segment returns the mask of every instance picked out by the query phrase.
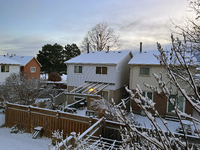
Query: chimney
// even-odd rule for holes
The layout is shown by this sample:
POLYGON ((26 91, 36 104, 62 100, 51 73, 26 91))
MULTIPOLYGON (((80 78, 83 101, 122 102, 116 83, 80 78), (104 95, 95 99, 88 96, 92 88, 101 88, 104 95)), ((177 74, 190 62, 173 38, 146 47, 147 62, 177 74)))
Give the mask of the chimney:
POLYGON ((89 53, 89 43, 87 43, 87 53, 89 53))
POLYGON ((140 53, 142 53, 142 42, 140 42, 140 53))
POLYGON ((100 51, 99 46, 99 42, 97 40, 97 51, 100 51))
POLYGON ((109 51, 109 47, 111 46, 107 46, 107 50, 106 53, 110 52, 109 51))

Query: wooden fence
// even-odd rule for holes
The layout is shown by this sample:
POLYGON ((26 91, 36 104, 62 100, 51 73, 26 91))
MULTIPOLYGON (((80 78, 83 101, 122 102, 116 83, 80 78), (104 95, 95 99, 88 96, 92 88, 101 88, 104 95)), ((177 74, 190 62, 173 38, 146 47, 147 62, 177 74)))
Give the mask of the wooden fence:
POLYGON ((70 135, 71 132, 74 132, 82 134, 85 131, 93 124, 97 121, 97 119, 89 118, 91 117, 80 116, 63 112, 59 111, 44 109, 30 106, 26 106, 13 104, 8 103, 5 110, 5 126, 8 127, 12 127, 12 126, 17 124, 18 129, 25 129, 28 133, 32 133, 34 129, 34 128, 38 126, 43 127, 43 136, 47 137, 51 137, 53 131, 59 129, 61 132, 63 129, 64 137, 70 135))

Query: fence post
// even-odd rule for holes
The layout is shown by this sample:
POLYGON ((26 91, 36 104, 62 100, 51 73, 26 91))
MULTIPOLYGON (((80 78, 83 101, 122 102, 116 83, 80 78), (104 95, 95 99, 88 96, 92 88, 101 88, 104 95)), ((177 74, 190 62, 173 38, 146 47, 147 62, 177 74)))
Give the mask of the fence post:
POLYGON ((31 108, 30 105, 28 109, 27 112, 28 110, 27 115, 27 132, 30 133, 31 133, 31 108))
POLYGON ((5 110, 5 126, 8 127, 8 108, 7 104, 9 103, 6 103, 5 110))
POLYGON ((57 111, 56 116, 55 126, 55 130, 57 130, 59 126, 59 111, 57 111))
POLYGON ((76 132, 72 132, 70 133, 72 137, 73 135, 72 142, 72 147, 76 148, 75 147, 75 140, 76 132))
POLYGON ((89 126, 92 126, 93 122, 93 118, 94 117, 90 116, 89 126))
POLYGON ((106 121, 104 117, 103 122, 103 131, 102 131, 103 133, 103 137, 105 137, 106 133, 106 121))

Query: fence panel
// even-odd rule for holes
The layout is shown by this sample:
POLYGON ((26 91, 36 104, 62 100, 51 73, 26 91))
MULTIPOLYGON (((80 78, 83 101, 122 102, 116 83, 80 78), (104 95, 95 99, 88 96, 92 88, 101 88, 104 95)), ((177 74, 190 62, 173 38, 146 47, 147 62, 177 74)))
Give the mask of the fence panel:
POLYGON ((88 117, 80 116, 63 112, 58 111, 39 108, 34 107, 30 106, 26 106, 8 103, 5 110, 5 126, 8 127, 12 127, 12 126, 17 124, 18 129, 26 129, 27 132, 32 133, 35 127, 39 126, 43 127, 43 135, 46 137, 51 137, 53 131, 56 130, 62 131, 63 129, 64 137, 69 136, 71 132, 74 132, 82 134, 85 131, 90 127, 90 123, 88 122, 96 122, 97 120, 88 117))

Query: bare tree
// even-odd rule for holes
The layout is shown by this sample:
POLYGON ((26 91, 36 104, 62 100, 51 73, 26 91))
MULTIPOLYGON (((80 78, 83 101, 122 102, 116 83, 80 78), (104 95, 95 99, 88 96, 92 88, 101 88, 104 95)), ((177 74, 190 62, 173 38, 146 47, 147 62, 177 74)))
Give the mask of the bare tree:
POLYGON ((190 0, 189 7, 189 12, 191 12, 193 16, 187 17, 186 16, 185 23, 184 25, 183 23, 180 25, 177 24, 172 21, 173 24, 177 30, 173 32, 179 36, 180 35, 185 38, 183 39, 188 42, 189 45, 189 42, 192 47, 191 48, 192 52, 193 51, 197 54, 199 54, 200 48, 199 50, 200 38, 200 28, 199 24, 200 14, 200 1, 198 0, 190 0))
POLYGON ((17 102, 21 104, 29 104, 33 103, 33 95, 35 95, 35 93, 39 91, 39 80, 35 78, 29 79, 28 74, 21 73, 15 74, 17 73, 13 73, 8 77, 7 77, 5 81, 1 86, 0 91, 2 98, 3 96, 4 101, 15 103, 17 102))
POLYGON ((82 47, 81 45, 82 51, 86 51, 87 47, 87 43, 89 43, 89 46, 90 50, 95 51, 100 51, 105 50, 109 48, 114 50, 119 48, 120 44, 119 43, 119 36, 116 34, 114 29, 110 28, 106 22, 101 22, 99 23, 90 29, 82 42, 82 47))
POLYGON ((52 93, 53 88, 52 86, 48 86, 45 88, 40 88, 40 80, 36 78, 29 79, 28 74, 21 73, 15 74, 17 73, 13 73, 8 77, 6 78, 5 82, 1 85, 0 86, 0 96, 4 101, 5 102, 16 103, 25 105, 29 105, 34 103, 37 98, 46 93, 47 96, 51 91, 52 93))

